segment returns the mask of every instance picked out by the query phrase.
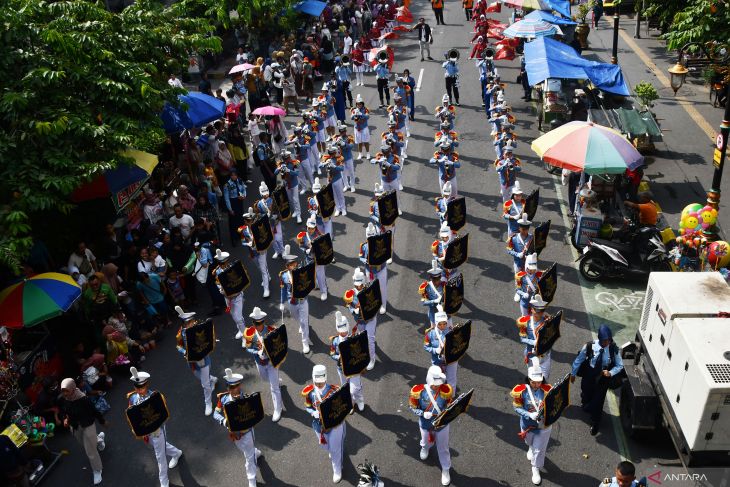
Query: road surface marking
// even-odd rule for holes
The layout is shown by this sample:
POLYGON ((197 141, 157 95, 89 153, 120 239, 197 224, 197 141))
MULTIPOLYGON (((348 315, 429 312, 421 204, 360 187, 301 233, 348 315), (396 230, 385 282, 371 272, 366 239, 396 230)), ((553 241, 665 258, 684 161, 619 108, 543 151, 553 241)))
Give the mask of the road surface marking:
POLYGON ((419 74, 416 87, 416 91, 420 91, 424 72, 424 68, 421 68, 419 74))
MULTIPOLYGON (((655 75, 661 84, 665 87, 671 89, 671 84, 669 79, 657 66, 651 59, 625 31, 620 30, 619 33, 624 41, 634 52, 640 59, 655 75)), ((693 102, 680 95, 675 95, 674 99, 683 107, 690 117, 709 138, 714 141, 717 133, 717 131, 699 112, 693 105, 693 102)))
POLYGON ((610 292, 604 291, 595 295, 595 300, 600 304, 613 307, 619 310, 642 310, 646 293, 642 291, 636 291, 620 296, 610 292))

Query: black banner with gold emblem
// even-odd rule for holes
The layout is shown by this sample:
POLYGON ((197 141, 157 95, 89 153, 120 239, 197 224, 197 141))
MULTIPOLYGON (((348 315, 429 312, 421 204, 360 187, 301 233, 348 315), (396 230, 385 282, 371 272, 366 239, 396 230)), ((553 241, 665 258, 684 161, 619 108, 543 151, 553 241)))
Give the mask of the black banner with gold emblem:
POLYGON ((570 372, 559 381, 552 385, 552 389, 546 394, 543 401, 542 414, 545 426, 549 426, 556 422, 560 417, 565 409, 570 405, 570 372))
POLYGON ((463 276, 460 274, 450 280, 444 285, 443 306, 444 312, 448 315, 452 315, 458 312, 463 303, 464 293, 463 276))
POLYGON ((149 397, 138 404, 127 408, 125 413, 128 421, 133 432, 136 437, 142 437, 153 433, 163 426, 165 422, 169 417, 169 413, 164 396, 158 391, 153 391, 149 397))
POLYGON ((535 339, 534 353, 537 355, 543 355, 549 351, 560 337, 560 326, 562 318, 562 309, 557 314, 547 319, 543 325, 537 332, 535 339))
POLYGON ((467 213, 465 199, 462 195, 453 199, 447 201, 446 221, 452 231, 458 231, 466 225, 467 213))
POLYGON ((454 269, 465 263, 468 257, 468 246, 469 234, 468 233, 456 237, 447 245, 444 258, 443 265, 446 269, 454 269))
POLYGON ((440 430, 456 419, 458 416, 467 411, 473 396, 474 389, 472 388, 467 392, 461 394, 454 400, 434 419, 433 423, 435 430, 440 430))
POLYGON ((318 265, 329 265, 334 259, 334 251, 331 236, 328 232, 312 240, 311 244, 315 262, 318 265))
POLYGON ((279 183, 272 193, 272 199, 273 199, 280 217, 281 221, 287 221, 291 216, 291 209, 289 199, 286 190, 285 186, 279 183))
POLYGON ((298 267, 291 271, 292 279, 292 293, 294 298, 299 299, 306 298, 310 292, 315 288, 315 262, 310 262, 309 264, 298 267))
POLYGON ((340 357, 340 363, 343 374, 347 377, 358 375, 366 368, 370 360, 367 333, 363 331, 353 336, 347 338, 343 340, 338 344, 338 348, 340 357))
POLYGON ((223 265, 217 275, 218 281, 223 290, 225 295, 229 297, 236 295, 244 291, 250 284, 250 278, 246 270, 241 261, 237 259, 223 265))
POLYGON ((557 287, 557 281, 558 279, 556 266, 555 262, 549 269, 542 274, 538 281, 538 287, 543 300, 548 303, 552 301, 555 295, 557 287))
POLYGON ((357 293, 357 298, 359 303, 361 316, 364 321, 368 321, 375 317, 382 305, 382 297, 379 284, 379 280, 376 278, 357 293))
POLYGON ((453 329, 449 330, 445 335, 444 352, 444 358, 447 364, 450 364, 456 362, 461 359, 468 349, 470 341, 472 325, 472 321, 469 320, 464 323, 455 325, 453 329))
POLYGON ((379 266, 385 264, 387 260, 392 257, 392 232, 389 230, 381 234, 367 237, 368 249, 368 265, 373 266, 379 266))
POLYGON ((319 209, 320 215, 324 218, 330 218, 333 214, 335 210, 335 202, 333 188, 331 183, 329 183, 322 188, 315 196, 319 209))
POLYGON ((185 337, 186 360, 190 362, 195 362, 203 360, 215 349, 215 331, 212 319, 208 319, 199 321, 184 329, 185 337))
POLYGON ((394 225, 399 215, 398 212, 398 203, 396 193, 393 189, 378 197, 377 201, 380 224, 383 226, 390 226, 394 225))
POLYGON ((523 212, 527 214, 528 220, 532 221, 535 216, 539 203, 539 189, 535 189, 526 197, 523 209, 523 212))
POLYGON ((346 382, 335 392, 322 401, 318 406, 318 410, 320 414, 320 420, 323 432, 326 432, 344 422, 353 407, 352 398, 350 392, 349 382, 346 382))
POLYGON ((551 220, 549 220, 536 226, 533 233, 533 237, 530 242, 529 249, 528 253, 536 253, 539 255, 544 248, 545 248, 547 244, 547 240, 551 225, 551 220))
POLYGON ((273 367, 277 368, 285 361, 288 351, 288 337, 286 327, 283 323, 277 328, 264 337, 263 342, 263 347, 270 362, 273 367))
POLYGON ((239 397, 223 405, 223 409, 224 415, 227 421, 227 428, 232 433, 244 432, 252 428, 264 419, 264 410, 260 392, 253 393, 239 397))
POLYGON ((250 224, 249 228, 254 241, 255 249, 260 252, 266 251, 273 242, 273 234, 269 218, 265 215, 260 215, 250 224))

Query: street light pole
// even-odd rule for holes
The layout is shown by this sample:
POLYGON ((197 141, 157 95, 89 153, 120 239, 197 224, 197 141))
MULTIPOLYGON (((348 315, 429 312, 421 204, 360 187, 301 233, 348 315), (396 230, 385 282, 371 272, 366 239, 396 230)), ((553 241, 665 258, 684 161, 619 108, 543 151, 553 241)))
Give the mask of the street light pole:
MULTIPOLYGON (((730 135, 730 83, 727 88, 724 117, 720 125, 720 135, 718 136, 717 145, 713 158, 713 162, 715 167, 713 177, 711 189, 707 193, 707 202, 709 206, 719 210, 719 205, 721 193, 721 184, 728 143, 728 139, 730 135)), ((717 234, 716 229, 712 227, 711 232, 715 237, 717 234)))
POLYGON ((618 6, 615 6, 616 10, 613 17, 613 41, 611 63, 614 64, 618 64, 617 55, 618 47, 619 25, 619 19, 618 6))

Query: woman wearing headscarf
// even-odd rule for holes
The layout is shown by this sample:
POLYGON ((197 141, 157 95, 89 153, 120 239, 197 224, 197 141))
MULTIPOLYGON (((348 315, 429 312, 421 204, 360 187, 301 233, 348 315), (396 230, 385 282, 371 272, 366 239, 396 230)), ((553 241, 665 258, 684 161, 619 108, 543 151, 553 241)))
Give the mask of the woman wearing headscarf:
POLYGON ((75 438, 81 443, 90 462, 92 468, 94 485, 100 484, 102 480, 102 463, 98 452, 104 449, 104 432, 97 435, 96 426, 96 420, 102 425, 106 424, 104 417, 98 412, 90 400, 76 385, 75 380, 66 377, 61 384, 61 394, 60 407, 62 414, 64 426, 70 428, 75 438))

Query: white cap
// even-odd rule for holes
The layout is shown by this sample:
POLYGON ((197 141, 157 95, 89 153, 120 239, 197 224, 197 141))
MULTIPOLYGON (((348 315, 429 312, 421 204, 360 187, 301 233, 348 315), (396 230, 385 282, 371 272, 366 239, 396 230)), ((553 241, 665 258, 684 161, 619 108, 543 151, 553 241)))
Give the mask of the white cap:
POLYGON ((448 181, 443 185, 442 190, 442 195, 444 196, 448 196, 450 195, 452 190, 452 186, 450 181, 448 181))
POLYGON ((313 214, 307 219, 306 224, 307 228, 316 228, 316 218, 313 214))
POLYGON ((247 212, 242 215, 244 218, 248 219, 252 219, 255 217, 255 213, 252 207, 249 207, 247 212))
POLYGON ((364 101, 361 95, 361 94, 358 93, 356 96, 356 103, 364 103, 364 101))
POLYGON ((284 252, 282 255, 282 259, 287 263, 292 262, 297 260, 297 256, 292 254, 291 253, 291 246, 289 245, 285 245, 284 252))
POLYGON ((264 319, 267 315, 268 314, 264 312, 258 307, 254 307, 251 314, 248 316, 251 318, 255 321, 259 321, 264 319))
MULTIPOLYGON (((540 294, 536 294, 529 300, 529 305, 534 308, 540 310, 544 310, 548 303, 543 300, 541 295, 540 294)), ((529 254, 532 255, 537 255, 535 254, 529 254)))
POLYGON ((130 367, 130 371, 131 375, 130 379, 135 385, 140 386, 145 384, 151 377, 149 373, 138 371, 136 367, 130 367))
POLYGON ((217 249, 216 252, 215 256, 216 260, 220 261, 224 261, 230 257, 230 254, 227 252, 221 251, 221 249, 217 249))
POLYGON ((514 143, 512 139, 508 139, 506 143, 504 149, 506 151, 513 151, 514 147, 515 149, 514 143))
POLYGON ((448 94, 444 94, 442 97, 442 103, 446 102, 447 104, 449 101, 449 99, 448 94))
POLYGON ((497 100, 499 104, 505 100, 504 96, 502 92, 500 92, 497 96, 497 100))
POLYGON ((267 185, 263 182, 262 181, 259 187, 259 192, 261 196, 265 196, 269 195, 269 189, 267 185))
POLYGON ((377 230, 373 223, 369 222, 366 229, 366 237, 369 237, 377 235, 377 230))
POLYGON ((313 367, 312 372, 312 378, 313 382, 318 383, 327 382, 327 371, 325 365, 318 364, 313 367))
POLYGON ((517 220, 518 225, 523 226, 530 226, 532 222, 528 219, 528 217, 526 213, 523 213, 520 219, 517 220))
POLYGON ((451 234, 451 230, 449 226, 446 221, 444 221, 441 226, 439 232, 439 236, 442 237, 449 237, 451 234))
POLYGON ((537 268, 537 262, 538 258, 536 253, 533 253, 526 256, 526 267, 527 269, 536 270, 537 268))
POLYGON ((515 181, 515 183, 512 188, 511 193, 512 195, 519 194, 523 194, 519 181, 515 181))
POLYGON ((374 185, 374 194, 375 196, 379 196, 383 194, 383 185, 377 182, 374 185))
POLYGON ((443 272, 441 268, 438 266, 438 262, 436 259, 432 259, 431 264, 431 268, 426 272, 430 275, 433 276, 441 276, 443 272))
POLYGON ((442 372, 440 367, 436 365, 432 365, 428 370, 426 379, 427 385, 442 385, 446 379, 446 375, 442 372))
POLYGON ((347 318, 339 311, 337 311, 336 314, 335 324, 338 332, 344 332, 348 331, 349 325, 347 318))
POLYGON ((329 83, 325 82, 322 87, 321 90, 322 91, 329 91, 329 83))
POLYGON ((434 320, 436 324, 443 322, 447 322, 448 320, 448 316, 443 309, 442 305, 438 305, 434 320))
POLYGON ((541 382, 544 378, 538 357, 532 357, 532 365, 528 369, 528 377, 530 381, 536 381, 541 382))
POLYGON ((184 310, 178 305, 174 308, 178 316, 183 320, 187 320, 194 316, 197 313, 193 312, 184 312, 184 310))
POLYGON ((315 177, 314 181, 312 185, 312 189, 313 193, 317 194, 321 189, 322 187, 320 181, 318 177, 315 177))
POLYGON ((231 372, 233 371, 229 368, 226 368, 224 378, 229 386, 233 386, 239 384, 243 379, 243 375, 231 372))
POLYGON ((365 280, 365 275, 359 267, 357 267, 354 272, 352 277, 354 285, 359 285, 364 284, 365 280))

